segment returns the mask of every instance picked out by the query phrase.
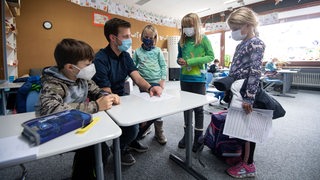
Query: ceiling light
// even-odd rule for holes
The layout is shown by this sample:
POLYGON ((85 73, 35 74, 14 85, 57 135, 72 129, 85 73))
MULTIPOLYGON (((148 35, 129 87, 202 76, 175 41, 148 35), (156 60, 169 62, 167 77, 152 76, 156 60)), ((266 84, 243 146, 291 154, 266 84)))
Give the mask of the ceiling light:
POLYGON ((244 1, 243 0, 239 0, 236 2, 243 6, 245 5, 244 1))
POLYGON ((228 4, 236 2, 238 0, 228 0, 224 2, 224 4, 228 4))
POLYGON ((211 9, 209 8, 205 8, 207 9, 203 9, 196 12, 197 13, 202 13, 206 11, 209 11, 211 9))
POLYGON ((140 5, 141 5, 141 6, 150 1, 152 0, 140 0, 138 1, 134 4, 140 5))

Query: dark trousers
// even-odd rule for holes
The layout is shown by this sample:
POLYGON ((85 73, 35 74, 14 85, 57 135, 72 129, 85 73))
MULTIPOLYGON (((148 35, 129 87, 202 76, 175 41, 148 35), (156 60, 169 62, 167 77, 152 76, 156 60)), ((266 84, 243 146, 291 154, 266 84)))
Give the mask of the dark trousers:
POLYGON ((121 150, 125 150, 132 141, 135 140, 138 134, 139 130, 139 126, 137 123, 136 125, 128 126, 129 127, 120 126, 120 127, 122 131, 122 135, 120 137, 120 148, 121 150))
POLYGON ((139 127, 139 130, 136 140, 140 140, 142 137, 142 136, 151 125, 157 120, 159 119, 155 119, 153 120, 147 121, 142 127, 142 123, 139 127))
MULTIPOLYGON (((182 81, 180 82, 181 90, 191 92, 193 93, 205 95, 206 91, 205 83, 193 82, 182 82, 182 81)), ((204 117, 203 106, 201 106, 193 109, 195 116, 195 129, 199 130, 203 130, 203 123, 204 117)), ((186 110, 184 113, 185 124, 187 124, 186 120, 187 112, 186 110)))
MULTIPOLYGON (((95 180, 96 178, 95 158, 95 155, 94 146, 90 146, 88 147, 87 147, 76 150, 73 163, 72 180, 79 180, 83 179, 90 180, 95 180)), ((105 165, 107 163, 107 159, 110 154, 109 147, 105 144, 107 143, 101 143, 103 164, 105 165)))

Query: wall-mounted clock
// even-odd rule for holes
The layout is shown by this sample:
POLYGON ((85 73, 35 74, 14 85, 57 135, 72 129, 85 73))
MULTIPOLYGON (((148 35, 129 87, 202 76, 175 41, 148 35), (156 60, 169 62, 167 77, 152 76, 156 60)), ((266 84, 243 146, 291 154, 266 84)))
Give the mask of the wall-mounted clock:
POLYGON ((43 22, 43 26, 46 30, 50 30, 52 27, 52 23, 49 21, 45 21, 43 22))

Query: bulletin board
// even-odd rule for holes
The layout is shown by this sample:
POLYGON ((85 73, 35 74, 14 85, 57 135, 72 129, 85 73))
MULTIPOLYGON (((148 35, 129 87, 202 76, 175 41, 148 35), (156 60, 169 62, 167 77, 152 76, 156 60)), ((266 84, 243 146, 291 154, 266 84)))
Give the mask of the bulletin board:
MULTIPOLYGON (((106 12, 98 10, 92 8, 82 7, 64 0, 58 0, 54 1, 50 0, 43 0, 39 1, 21 1, 21 15, 16 18, 17 26, 19 33, 17 41, 17 45, 19 48, 18 56, 19 62, 19 76, 29 73, 29 68, 41 68, 54 65, 55 63, 53 52, 57 43, 61 41, 64 38, 74 38, 85 42, 92 46, 95 52, 102 48, 106 47, 108 43, 104 35, 104 30, 103 26, 97 26, 93 25, 93 13, 99 13, 107 16, 111 18, 120 18, 130 22, 133 43, 132 48, 135 49, 141 46, 141 43, 139 33, 141 34, 142 30, 148 23, 120 16, 107 14, 106 12), (47 20, 51 21, 53 25, 53 28, 49 30, 45 30, 42 26, 43 22, 47 20)), ((158 41, 157 46, 161 48, 167 48, 166 36, 179 35, 179 29, 165 26, 155 25, 159 34, 163 38, 158 41)))

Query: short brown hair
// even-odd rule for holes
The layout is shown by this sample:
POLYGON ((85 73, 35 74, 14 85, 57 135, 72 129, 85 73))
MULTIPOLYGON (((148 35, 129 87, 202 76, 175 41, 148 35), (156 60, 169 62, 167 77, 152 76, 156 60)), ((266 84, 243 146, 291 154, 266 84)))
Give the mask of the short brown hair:
POLYGON ((105 23, 104 28, 104 34, 108 42, 110 42, 110 40, 109 35, 112 34, 116 36, 118 36, 119 27, 131 28, 131 24, 128 22, 124 20, 117 18, 113 18, 109 20, 105 23))
POLYGON ((65 64, 69 64, 68 63, 76 65, 79 61, 86 60, 92 61, 94 58, 94 52, 91 46, 86 43, 78 40, 67 38, 65 39, 64 39, 60 42, 57 45, 54 52, 54 56, 59 70, 63 69, 65 64))

